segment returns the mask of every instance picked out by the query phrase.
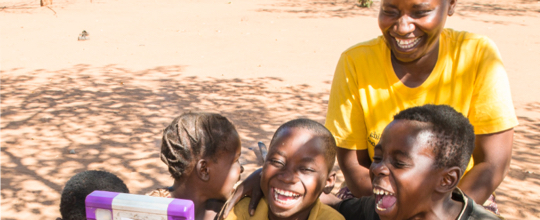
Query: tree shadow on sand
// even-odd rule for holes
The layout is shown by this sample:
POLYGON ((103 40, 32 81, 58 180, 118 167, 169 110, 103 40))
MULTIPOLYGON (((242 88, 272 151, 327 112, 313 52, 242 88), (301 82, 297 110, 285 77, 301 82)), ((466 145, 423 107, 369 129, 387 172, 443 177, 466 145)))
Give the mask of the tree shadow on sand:
MULTIPOLYGON (((370 8, 359 7, 357 0, 278 0, 265 6, 257 11, 261 12, 288 13, 298 14, 300 18, 313 18, 336 17, 342 18, 349 17, 364 16, 377 17, 379 11, 381 0, 374 0, 370 8)), ((457 3, 456 10, 457 14, 464 17, 473 17, 484 14, 492 15, 515 16, 539 15, 540 11, 540 5, 537 0, 523 0, 511 1, 489 0, 464 0, 457 3)), ((485 21, 489 23, 494 21, 485 21)))
MULTIPOLYGON (((537 204, 540 204, 540 194, 538 191, 540 188, 540 166, 538 162, 540 158, 540 119, 520 116, 519 119, 520 125, 515 128, 515 133, 511 165, 510 169, 503 183, 499 187, 496 192, 498 204, 502 214, 509 219, 529 219, 540 218, 540 209, 537 204), (518 207, 516 210, 510 207, 518 207)), ((525 108, 530 111, 535 112, 540 112, 540 103, 530 103, 525 108)))
POLYGON ((94 67, 87 65, 77 65, 71 68, 55 71, 37 70, 20 74, 21 70, 15 69, 1 72, 1 101, 2 175, 1 188, 3 218, 51 219, 58 209, 59 195, 65 183, 73 175, 84 170, 99 169, 110 171, 124 180, 133 193, 142 193, 173 183, 165 167, 158 158, 162 130, 176 116, 186 111, 209 111, 223 114, 235 123, 241 135, 243 147, 241 161, 251 171, 257 166, 259 154, 254 153, 256 142, 261 141, 267 144, 276 128, 285 121, 300 117, 311 118, 323 123, 326 110, 326 101, 322 98, 328 94, 307 92, 306 85, 278 88, 271 88, 266 86, 281 79, 271 77, 244 79, 201 78, 192 76, 182 76, 182 66, 171 66, 135 71, 114 66, 94 67))

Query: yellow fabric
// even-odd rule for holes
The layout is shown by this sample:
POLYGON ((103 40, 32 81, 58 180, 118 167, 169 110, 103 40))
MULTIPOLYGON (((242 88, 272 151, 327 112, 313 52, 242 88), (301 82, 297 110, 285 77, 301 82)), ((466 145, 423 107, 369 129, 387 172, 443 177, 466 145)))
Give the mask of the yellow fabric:
MULTIPOLYGON (((343 52, 337 66, 332 85, 325 126, 334 134, 338 145, 343 148, 354 150, 360 150, 367 149, 371 158, 374 154, 373 150, 378 141, 385 126, 391 122, 395 114, 404 109, 425 104, 443 104, 450 105, 469 119, 474 128, 476 134, 488 134, 506 130, 518 125, 511 97, 508 79, 498 50, 493 42, 486 37, 470 33, 444 29, 440 38, 438 60, 431 74, 421 86, 414 88, 410 88, 404 85, 397 77, 393 69, 391 61, 391 52, 386 45, 382 36, 372 40, 358 44, 343 52)), ((471 158, 467 172, 474 164, 471 158)))
MULTIPOLYGON (((226 219, 227 220, 268 220, 268 212, 269 210, 266 198, 261 199, 256 209, 254 216, 250 216, 248 212, 248 206, 251 198, 245 196, 240 202, 235 205, 231 211, 226 219)), ((309 215, 308 220, 344 220, 344 217, 338 212, 332 208, 326 205, 321 203, 320 200, 317 200, 315 205, 312 209, 309 215)))

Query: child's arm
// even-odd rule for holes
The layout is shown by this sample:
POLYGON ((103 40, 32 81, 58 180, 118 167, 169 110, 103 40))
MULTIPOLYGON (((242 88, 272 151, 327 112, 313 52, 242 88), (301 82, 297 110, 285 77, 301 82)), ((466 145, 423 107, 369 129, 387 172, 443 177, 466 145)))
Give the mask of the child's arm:
POLYGON ((320 197, 319 198, 322 203, 327 205, 337 210, 338 210, 338 205, 342 200, 340 199, 336 196, 332 194, 328 194, 322 193, 320 197))

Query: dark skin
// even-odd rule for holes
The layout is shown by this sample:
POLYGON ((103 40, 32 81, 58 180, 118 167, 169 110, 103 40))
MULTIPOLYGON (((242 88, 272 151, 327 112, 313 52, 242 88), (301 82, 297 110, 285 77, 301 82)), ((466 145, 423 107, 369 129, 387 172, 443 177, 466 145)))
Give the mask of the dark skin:
POLYGON ((222 219, 226 218, 233 207, 238 202, 245 196, 249 196, 252 198, 249 205, 249 214, 253 216, 259 201, 262 197, 264 191, 267 196, 270 211, 268 219, 307 219, 312 208, 317 198, 320 198, 321 202, 325 204, 335 200, 335 196, 327 195, 333 190, 336 173, 330 170, 334 164, 327 161, 324 156, 324 141, 317 137, 308 130, 300 128, 283 128, 275 137, 271 144, 263 169, 259 169, 255 171, 242 182, 236 189, 231 198, 228 199, 220 213, 218 214, 217 219, 222 219), (297 192, 302 194, 300 201, 293 204, 294 208, 284 209, 276 207, 274 200, 271 195, 273 195, 271 188, 275 187, 285 189, 297 192))
POLYGON ((321 194, 324 190, 333 188, 335 180, 335 172, 330 171, 332 164, 325 159, 325 144, 324 140, 316 136, 306 129, 300 128, 283 128, 275 137, 269 149, 267 157, 261 175, 261 188, 264 193, 267 200, 269 209, 268 218, 271 220, 280 219, 299 220, 308 218, 312 208, 321 194), (276 190, 293 193, 298 196, 294 198, 285 196, 278 196, 276 190), (279 199, 285 199, 281 203, 279 199))
POLYGON ((370 175, 374 190, 381 190, 392 195, 376 196, 376 200, 382 200, 382 196, 395 198, 395 202, 388 204, 377 204, 376 212, 382 220, 401 219, 456 219, 460 212, 463 203, 451 199, 451 194, 458 182, 462 172, 459 167, 455 166, 444 168, 437 168, 435 157, 431 143, 435 142, 435 136, 429 129, 429 123, 404 120, 396 120, 389 124, 384 130, 380 141, 375 147, 374 161, 370 167, 370 175))
MULTIPOLYGON (((392 63, 395 74, 405 86, 413 88, 420 86, 429 76, 434 68, 438 58, 439 38, 447 17, 453 15, 456 0, 383 0, 381 4, 381 10, 379 14, 379 24, 388 46, 392 52, 392 63), (400 47, 398 41, 414 41, 418 40, 416 44, 411 43, 405 48, 400 47)), ((476 165, 464 176, 459 185, 462 190, 479 204, 483 204, 502 181, 508 172, 511 156, 511 150, 513 139, 513 128, 505 131, 489 134, 476 135, 476 146, 473 156, 476 165)), ((348 146, 342 146, 337 148, 337 158, 350 190, 355 197, 367 196, 372 195, 368 169, 372 163, 367 150, 352 150, 344 149, 348 146)))
MULTIPOLYGON (((456 2, 453 0, 448 1, 444 0, 385 0, 381 2, 381 7, 379 15, 379 25, 388 46, 392 52, 391 60, 395 74, 400 80, 405 85, 412 88, 420 86, 430 75, 438 59, 439 37, 443 29, 447 16, 452 15, 456 2), (398 46, 398 40, 411 40, 418 39, 418 42, 414 46, 405 49, 398 46)), ((368 196, 372 194, 371 189, 371 184, 369 180, 369 168, 372 163, 367 150, 347 150, 345 145, 337 148, 337 159, 346 181, 348 188, 355 197, 368 196)))
MULTIPOLYGON (((379 25, 388 46, 392 52, 391 60, 394 72, 403 84, 411 88, 418 87, 429 77, 435 66, 438 59, 440 33, 444 28, 447 16, 453 15, 457 1, 453 0, 382 0, 379 15, 379 25), (405 48, 400 47, 397 40, 417 42, 408 44, 405 48)), ((460 180, 459 187, 478 204, 483 204, 500 184, 508 172, 511 156, 514 131, 513 128, 504 131, 488 134, 476 135, 475 149, 473 155, 475 166, 460 180)), ((346 146, 341 146, 336 149, 338 163, 343 173, 348 187, 355 197, 372 196, 372 187, 369 175, 369 168, 372 162, 367 150, 348 150, 346 146)), ((241 191, 236 192, 231 202, 247 194, 251 194, 251 190, 255 189, 250 205, 250 212, 254 211, 260 194, 257 186, 243 186, 241 191)), ((231 207, 226 206, 223 213, 227 214, 231 207)), ((321 197, 321 202, 334 199, 321 197)))
POLYGON ((174 183, 170 190, 172 198, 177 198, 188 199, 194 202, 196 220, 206 220, 215 219, 216 214, 219 212, 224 202, 230 194, 234 184, 238 181, 243 170, 243 168, 238 161, 241 154, 241 146, 238 134, 234 133, 230 139, 229 143, 223 143, 236 147, 235 152, 229 152, 222 150, 217 158, 209 158, 203 157, 199 159, 192 164, 193 168, 190 173, 185 173, 186 178, 175 179, 174 183))
MULTIPOLYGON (((500 184, 508 172, 511 158, 514 129, 510 129, 501 132, 483 135, 476 135, 475 148, 473 155, 475 165, 461 180, 458 187, 479 204, 483 204, 500 184)), ((369 178, 369 170, 368 168, 371 164, 367 150, 355 151, 337 147, 337 158, 340 166, 345 178, 347 185, 355 197, 368 196, 372 194, 371 190, 372 188, 369 178)))

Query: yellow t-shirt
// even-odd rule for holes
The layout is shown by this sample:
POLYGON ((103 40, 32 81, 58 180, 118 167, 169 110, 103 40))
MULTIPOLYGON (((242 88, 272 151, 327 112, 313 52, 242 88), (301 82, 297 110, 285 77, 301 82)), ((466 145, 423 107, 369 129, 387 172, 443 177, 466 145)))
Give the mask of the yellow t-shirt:
MULTIPOLYGON (((245 196, 240 202, 235 205, 225 220, 268 220, 268 213, 269 209, 265 198, 261 199, 256 209, 254 216, 250 216, 248 212, 248 206, 251 198, 245 196)), ((315 205, 311 210, 309 215, 308 220, 345 220, 343 216, 338 212, 329 206, 321 203, 318 198, 315 205)))
MULTIPOLYGON (((486 37, 470 33, 444 29, 440 38, 438 60, 432 72, 423 84, 415 88, 409 88, 400 81, 394 72, 391 61, 391 52, 385 43, 382 36, 372 40, 358 44, 343 52, 337 66, 332 85, 325 125, 334 135, 339 147, 355 150, 362 150, 367 149, 371 159, 374 153, 374 147, 378 142, 381 134, 385 127, 393 120, 393 116, 402 110, 412 107, 427 104, 445 104, 451 106, 468 118, 473 126, 476 134, 488 134, 506 130, 518 125, 511 97, 508 79, 499 53, 494 43, 486 37)), ((471 158, 467 171, 474 165, 471 158)))

